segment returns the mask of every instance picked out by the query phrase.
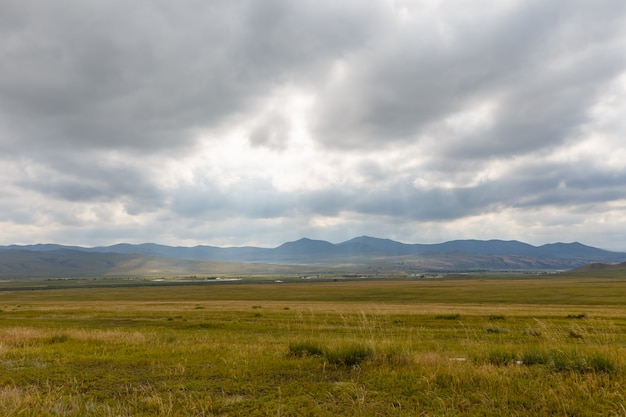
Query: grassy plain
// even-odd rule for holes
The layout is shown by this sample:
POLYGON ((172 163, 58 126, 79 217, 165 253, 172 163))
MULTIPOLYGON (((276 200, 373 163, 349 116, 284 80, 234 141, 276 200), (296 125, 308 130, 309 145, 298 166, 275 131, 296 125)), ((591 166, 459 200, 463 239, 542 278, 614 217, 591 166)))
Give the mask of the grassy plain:
POLYGON ((626 416, 626 277, 617 272, 599 277, 583 276, 505 277, 479 276, 440 280, 386 280, 343 282, 283 282, 141 286, 108 285, 100 288, 82 288, 60 283, 57 289, 20 289, 4 283, 0 296, 0 416, 306 416, 527 415, 626 416))

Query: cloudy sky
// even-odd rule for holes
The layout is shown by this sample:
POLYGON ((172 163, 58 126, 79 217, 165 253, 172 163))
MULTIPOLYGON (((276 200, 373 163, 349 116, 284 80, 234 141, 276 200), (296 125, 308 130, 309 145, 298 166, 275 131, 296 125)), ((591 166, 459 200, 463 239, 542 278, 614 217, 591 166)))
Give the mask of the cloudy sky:
POLYGON ((367 0, 133 0, 0 0, 0 244, 50 242, 88 246, 148 242, 187 246, 199 244, 275 246, 304 236, 338 242, 363 234, 414 243, 433 243, 456 239, 515 239, 534 244, 575 241, 626 252, 626 3, 622 0, 367 0))

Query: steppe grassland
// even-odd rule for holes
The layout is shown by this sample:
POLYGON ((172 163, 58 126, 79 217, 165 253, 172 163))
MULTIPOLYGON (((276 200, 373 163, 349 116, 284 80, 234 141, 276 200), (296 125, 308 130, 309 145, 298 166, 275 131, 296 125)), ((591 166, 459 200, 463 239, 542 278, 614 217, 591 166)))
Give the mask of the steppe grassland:
POLYGON ((199 286, 14 291, 0 292, 0 415, 40 416, 51 415, 77 416, 346 415, 626 415, 626 279, 615 277, 598 279, 513 279, 495 280, 335 282, 324 283, 203 285, 199 286))

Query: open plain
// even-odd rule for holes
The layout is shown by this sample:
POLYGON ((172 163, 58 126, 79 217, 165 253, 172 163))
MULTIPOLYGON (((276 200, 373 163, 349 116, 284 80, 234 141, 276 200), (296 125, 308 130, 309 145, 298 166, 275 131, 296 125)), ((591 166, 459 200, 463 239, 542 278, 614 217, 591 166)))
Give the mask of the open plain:
POLYGON ((145 281, 139 285, 110 281, 6 282, 0 285, 0 416, 21 416, 435 416, 442 415, 626 416, 626 277, 621 270, 612 272, 539 276, 503 276, 481 275, 425 279, 393 278, 334 282, 279 277, 222 284, 171 281, 169 286, 145 281))

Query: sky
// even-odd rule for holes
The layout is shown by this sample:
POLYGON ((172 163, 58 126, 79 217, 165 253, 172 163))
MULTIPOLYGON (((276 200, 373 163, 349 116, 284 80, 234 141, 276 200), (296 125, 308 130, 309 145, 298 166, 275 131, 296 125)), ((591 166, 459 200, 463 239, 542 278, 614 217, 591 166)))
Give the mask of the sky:
POLYGON ((364 234, 410 243, 435 243, 458 239, 505 239, 536 244, 576 241, 606 249, 626 251, 626 4, 623 0, 332 0, 54 0, 0 0, 0 245, 50 243, 87 246, 150 242, 172 245, 258 246, 271 247, 303 237, 339 242, 364 234))

